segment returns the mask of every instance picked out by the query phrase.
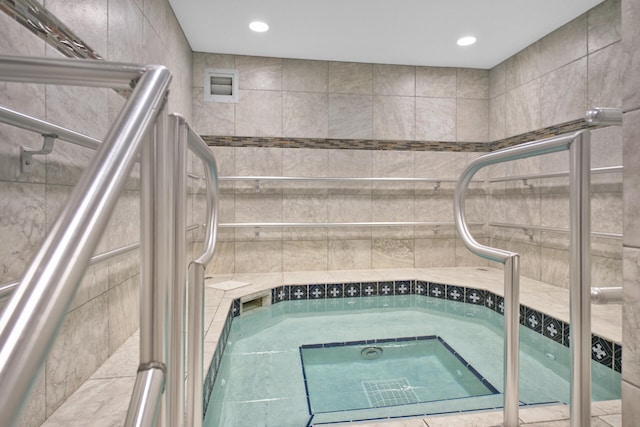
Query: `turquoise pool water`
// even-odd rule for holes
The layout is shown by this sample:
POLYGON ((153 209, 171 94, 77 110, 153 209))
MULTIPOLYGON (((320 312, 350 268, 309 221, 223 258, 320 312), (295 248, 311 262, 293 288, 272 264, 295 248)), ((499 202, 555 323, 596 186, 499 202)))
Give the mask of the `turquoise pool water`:
MULTIPOLYGON (((498 408, 502 406, 503 368, 502 316, 484 307, 415 295, 402 296, 346 298, 335 300, 286 301, 234 318, 206 414, 205 426, 210 427, 304 427, 310 423, 317 425, 348 421, 498 408), (468 364, 483 378, 497 389, 497 394, 485 392, 452 395, 448 393, 434 394, 433 386, 427 399, 420 397, 418 391, 423 385, 416 382, 423 370, 415 366, 405 369, 392 364, 379 370, 372 378, 365 378, 354 360, 335 365, 340 354, 326 355, 326 366, 322 366, 322 356, 313 360, 319 382, 317 387, 306 387, 300 347, 331 343, 365 342, 395 337, 439 336, 468 364), (336 378, 347 377, 349 372, 362 377, 350 392, 345 384, 336 383, 336 378), (324 401, 346 403, 348 394, 360 394, 355 403, 340 407, 327 405, 324 401), (408 391, 396 402, 385 400, 384 396, 395 391, 408 391)), ((525 405, 569 401, 569 348, 521 326, 520 387, 520 401, 525 405)), ((594 400, 618 399, 620 395, 620 374, 595 362, 592 366, 593 380, 592 394, 594 400)), ((439 384, 449 383, 450 387, 437 387, 436 392, 462 387, 451 382, 458 375, 450 360, 434 358, 431 363, 440 376, 439 384)), ((411 348, 412 357, 431 357, 439 349, 411 348)))

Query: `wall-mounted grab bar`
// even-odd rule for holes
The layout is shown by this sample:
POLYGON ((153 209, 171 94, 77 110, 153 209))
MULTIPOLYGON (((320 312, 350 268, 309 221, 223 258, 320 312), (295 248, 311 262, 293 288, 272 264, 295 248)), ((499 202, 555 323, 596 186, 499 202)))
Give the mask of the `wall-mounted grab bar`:
MULTIPOLYGON (((123 187, 137 158, 144 136, 148 134, 164 102, 171 77, 169 71, 163 66, 145 67, 101 62, 19 57, 0 57, 0 80, 15 82, 76 85, 127 89, 136 86, 132 94, 70 196, 69 201, 22 277, 21 284, 6 304, 0 318, 0 382, 2 389, 13 392, 0 394, 0 425, 11 426, 17 421, 28 392, 43 363, 77 287, 117 201, 119 193, 123 187)), ((160 395, 152 395, 149 400, 154 412, 160 395)), ((136 397, 136 401, 143 401, 142 395, 136 397)))
POLYGON ((458 233, 469 250, 479 256, 504 264, 505 284, 505 345, 504 426, 513 427, 519 424, 518 412, 519 330, 519 254, 482 245, 473 238, 467 226, 465 215, 465 195, 471 178, 481 169, 489 165, 566 150, 570 150, 570 239, 571 249, 570 276, 572 364, 571 399, 571 426, 580 426, 590 422, 591 391, 590 350, 591 340, 590 321, 590 134, 587 130, 575 133, 523 144, 482 155, 470 163, 460 177, 454 196, 454 216, 458 233))
MULTIPOLYGON (((307 223, 291 222, 289 223, 221 223, 217 225, 221 228, 326 228, 349 227, 399 227, 422 226, 431 226, 435 227, 446 226, 454 226, 455 222, 345 222, 307 223)), ((476 226, 485 224, 481 222, 473 222, 467 224, 476 226)))
MULTIPOLYGON (((542 179, 560 177, 568 177, 571 173, 568 171, 562 171, 562 172, 522 175, 506 177, 496 178, 492 178, 487 181, 490 183, 512 181, 535 179, 542 179)), ((623 173, 623 166, 612 166, 608 167, 595 168, 591 169, 591 174, 623 173)))
MULTIPOLYGON (((170 117, 173 137, 178 143, 174 145, 191 149, 203 162, 207 192, 206 191, 207 220, 205 237, 202 252, 188 266, 188 283, 190 287, 188 294, 188 321, 187 352, 189 356, 187 366, 189 378, 186 396, 186 420, 182 420, 184 395, 181 381, 174 381, 168 391, 170 404, 173 409, 170 412, 170 425, 180 425, 184 422, 184 426, 197 427, 202 426, 203 400, 202 402, 203 386, 202 379, 203 375, 204 301, 204 284, 206 264, 210 262, 214 255, 218 224, 218 176, 216 160, 208 146, 191 128, 183 117, 174 113, 170 117)), ((172 339, 177 343, 183 343, 184 319, 183 302, 185 289, 178 289, 174 295, 172 322, 172 339)), ((174 353, 172 367, 178 378, 184 374, 183 344, 174 346, 180 354, 174 353)), ((182 153, 178 155, 184 157, 182 153)))
MULTIPOLYGON (((535 226, 519 224, 503 223, 490 222, 488 226, 496 227, 517 229, 521 229, 525 231, 536 231, 558 233, 570 233, 570 229, 567 229, 551 227, 535 226)), ((591 235, 593 237, 598 237, 602 238, 615 239, 617 240, 622 239, 623 235, 621 233, 599 232, 593 232, 592 230, 591 235)), ((530 235, 531 239, 534 235, 530 235)))
POLYGON ((585 120, 588 124, 593 125, 622 125, 622 121, 623 115, 622 109, 618 108, 608 108, 596 107, 589 110, 585 112, 585 120))

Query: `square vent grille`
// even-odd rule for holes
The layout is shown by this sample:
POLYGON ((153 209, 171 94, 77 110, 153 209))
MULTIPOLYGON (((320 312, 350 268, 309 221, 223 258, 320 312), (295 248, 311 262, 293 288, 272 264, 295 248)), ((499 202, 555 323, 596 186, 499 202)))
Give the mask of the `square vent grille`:
POLYGON ((238 71, 231 69, 205 69, 204 76, 204 98, 206 102, 215 102, 238 103, 238 71))

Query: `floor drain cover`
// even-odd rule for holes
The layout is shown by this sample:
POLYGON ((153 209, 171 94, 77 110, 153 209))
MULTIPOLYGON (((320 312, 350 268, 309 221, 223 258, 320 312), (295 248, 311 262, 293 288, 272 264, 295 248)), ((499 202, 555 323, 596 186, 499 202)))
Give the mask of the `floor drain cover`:
POLYGON ((371 407, 381 407, 402 405, 418 403, 418 398, 406 378, 378 381, 363 381, 362 385, 369 401, 371 407))

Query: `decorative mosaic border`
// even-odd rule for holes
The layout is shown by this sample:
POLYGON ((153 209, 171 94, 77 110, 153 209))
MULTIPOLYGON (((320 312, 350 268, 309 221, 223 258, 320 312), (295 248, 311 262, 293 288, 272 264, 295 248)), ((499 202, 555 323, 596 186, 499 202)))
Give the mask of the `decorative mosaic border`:
MULTIPOLYGON (((485 307, 504 316, 504 298, 490 291, 468 287, 417 280, 319 284, 283 285, 271 289, 271 298, 272 304, 288 301, 317 300, 319 302, 324 300, 325 304, 317 308, 322 310, 326 304, 334 308, 345 299, 372 296, 399 296, 418 295, 485 307)), ((520 324, 541 335, 569 348, 570 324, 524 305, 520 305, 520 324)), ((204 386, 203 401, 203 418, 205 414, 227 341, 233 319, 241 314, 240 298, 234 300, 229 310, 224 327, 208 371, 204 386)), ((621 374, 622 358, 622 345, 592 333, 592 360, 621 374)), ((389 306, 382 297, 380 303, 389 306)))
POLYGON ((384 150, 403 151, 435 151, 458 152, 484 152, 493 151, 527 142, 559 135, 583 129, 601 127, 587 124, 583 119, 579 119, 558 125, 552 126, 491 142, 474 142, 424 141, 412 140, 408 141, 360 139, 299 138, 271 137, 254 137, 203 135, 203 140, 210 146, 241 147, 297 148, 328 149, 384 150))

